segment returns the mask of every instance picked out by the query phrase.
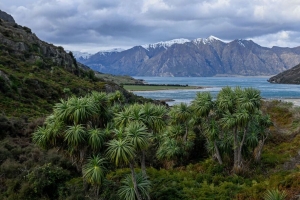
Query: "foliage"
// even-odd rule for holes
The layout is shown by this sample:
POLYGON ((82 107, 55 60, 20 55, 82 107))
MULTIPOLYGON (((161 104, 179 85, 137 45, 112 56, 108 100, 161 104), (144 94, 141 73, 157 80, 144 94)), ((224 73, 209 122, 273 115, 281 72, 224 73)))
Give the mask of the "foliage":
POLYGON ((277 189, 273 190, 275 189, 271 190, 267 190, 267 191, 264 196, 264 200, 283 200, 287 197, 286 196, 285 192, 281 192, 277 189))
MULTIPOLYGON (((119 195, 121 199, 128 200, 135 200, 136 198, 134 189, 134 185, 132 181, 131 174, 129 174, 125 176, 125 177, 121 182, 122 185, 118 191, 118 195, 119 195)), ((143 177, 142 173, 138 173, 140 174, 137 174, 136 179, 139 192, 140 190, 141 195, 144 199, 146 198, 149 192, 150 188, 150 181, 143 177)))
POLYGON ((35 194, 40 195, 47 196, 50 198, 57 198, 59 195, 59 191, 63 185, 65 181, 69 179, 70 177, 70 172, 60 167, 56 167, 54 166, 50 163, 44 165, 43 166, 34 168, 27 176, 28 182, 31 186, 35 194))

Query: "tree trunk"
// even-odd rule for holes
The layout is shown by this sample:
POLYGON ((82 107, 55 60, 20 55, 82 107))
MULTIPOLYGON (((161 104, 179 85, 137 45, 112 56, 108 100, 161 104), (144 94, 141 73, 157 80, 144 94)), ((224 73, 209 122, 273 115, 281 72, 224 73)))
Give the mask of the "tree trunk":
POLYGON ((264 141, 262 140, 260 140, 258 145, 257 146, 254 150, 253 154, 255 162, 259 162, 261 158, 261 155, 264 144, 264 141))
POLYGON ((139 193, 136 181, 136 177, 133 164, 130 162, 129 165, 130 165, 130 169, 132 174, 132 179, 134 187, 134 189, 136 196, 138 200, 142 200, 140 193, 139 193))
POLYGON ((217 159, 219 163, 219 164, 223 164, 222 160, 218 147, 216 143, 216 141, 214 141, 214 145, 215 149, 216 153, 215 151, 217 159))
POLYGON ((142 174, 144 178, 147 178, 146 168, 145 163, 145 152, 146 151, 142 150, 141 163, 142 174))
MULTIPOLYGON (((142 175, 144 179, 147 179, 148 177, 146 172, 145 159, 145 152, 146 151, 142 150, 141 163, 142 175)), ((147 199, 150 200, 150 197, 148 193, 147 194, 147 199)))
POLYGON ((239 150, 238 146, 239 148, 238 139, 238 132, 237 127, 235 127, 234 132, 234 144, 233 149, 234 147, 233 151, 234 149, 234 164, 233 169, 234 173, 238 172, 239 170, 238 155, 239 150))
POLYGON ((183 137, 183 141, 187 142, 188 134, 188 128, 186 124, 185 126, 185 133, 183 137))
MULTIPOLYGON (((244 131, 242 141, 241 141, 239 145, 238 143, 238 158, 237 156, 238 169, 241 170, 242 166, 242 159, 243 161, 242 156, 242 148, 244 144, 245 139, 247 132, 247 128, 244 128, 244 131)), ((245 126, 248 127, 248 126, 249 125, 245 126)))
MULTIPOLYGON (((147 179, 148 177, 146 172, 145 159, 145 152, 146 151, 142 150, 141 163, 142 175, 144 179, 147 179)), ((147 194, 147 199, 150 200, 150 197, 148 193, 147 194)))
POLYGON ((96 197, 98 200, 100 187, 98 184, 96 187, 96 197))

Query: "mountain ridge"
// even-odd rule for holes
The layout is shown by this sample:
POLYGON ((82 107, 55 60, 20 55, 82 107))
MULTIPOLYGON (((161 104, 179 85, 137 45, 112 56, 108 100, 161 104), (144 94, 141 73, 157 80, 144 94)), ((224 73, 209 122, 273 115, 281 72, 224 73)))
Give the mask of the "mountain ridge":
POLYGON ((105 52, 93 54, 87 59, 82 59, 79 61, 97 71, 119 75, 142 76, 194 76, 198 77, 205 76, 216 76, 217 74, 240 75, 246 76, 269 75, 276 74, 291 68, 300 62, 300 47, 290 48, 274 47, 270 48, 261 46, 255 43, 251 40, 247 40, 237 39, 230 42, 226 42, 213 36, 211 36, 205 39, 201 38, 191 40, 183 39, 178 39, 146 45, 135 46, 129 49, 123 51, 106 53, 105 52))

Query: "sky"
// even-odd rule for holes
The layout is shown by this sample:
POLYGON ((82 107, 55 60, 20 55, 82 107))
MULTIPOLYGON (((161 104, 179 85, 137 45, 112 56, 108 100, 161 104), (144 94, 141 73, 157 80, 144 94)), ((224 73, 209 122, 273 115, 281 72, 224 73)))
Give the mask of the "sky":
POLYGON ((0 0, 0 9, 12 15, 18 24, 29 27, 42 40, 63 47, 68 50, 93 53, 114 48, 122 48, 127 49, 134 46, 148 44, 180 38, 192 39, 201 38, 206 38, 212 35, 226 41, 231 41, 237 39, 250 39, 262 46, 267 47, 277 46, 284 47, 293 47, 300 46, 300 0, 176 0, 0 0))

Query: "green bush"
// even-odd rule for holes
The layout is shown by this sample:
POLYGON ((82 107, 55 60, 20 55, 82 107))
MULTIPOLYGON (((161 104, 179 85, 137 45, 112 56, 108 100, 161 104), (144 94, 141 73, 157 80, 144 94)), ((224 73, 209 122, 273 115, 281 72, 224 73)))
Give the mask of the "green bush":
POLYGON ((49 163, 42 166, 35 167, 27 176, 28 181, 31 185, 36 195, 45 196, 47 196, 51 198, 51 199, 58 198, 59 194, 59 192, 64 186, 65 181, 69 179, 70 177, 70 172, 60 167, 54 166, 50 163, 49 163))

